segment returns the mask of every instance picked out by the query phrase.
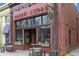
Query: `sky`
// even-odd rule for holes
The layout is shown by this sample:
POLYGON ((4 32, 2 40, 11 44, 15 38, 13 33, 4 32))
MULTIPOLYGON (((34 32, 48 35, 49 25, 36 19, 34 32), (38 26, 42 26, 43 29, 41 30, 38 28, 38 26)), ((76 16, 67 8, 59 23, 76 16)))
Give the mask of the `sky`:
POLYGON ((78 3, 76 4, 75 4, 78 11, 79 11, 79 3, 78 3))
MULTIPOLYGON (((79 11, 79 3, 76 3, 75 5, 78 11, 79 11)), ((0 6, 4 5, 6 3, 0 3, 0 6)))
POLYGON ((4 5, 6 3, 0 3, 0 6, 4 5))

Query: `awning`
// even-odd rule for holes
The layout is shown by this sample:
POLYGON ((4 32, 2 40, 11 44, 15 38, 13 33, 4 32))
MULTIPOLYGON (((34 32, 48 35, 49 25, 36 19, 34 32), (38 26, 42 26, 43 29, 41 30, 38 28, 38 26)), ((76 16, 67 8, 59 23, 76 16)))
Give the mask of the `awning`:
POLYGON ((6 24, 3 29, 3 33, 9 33, 10 29, 10 25, 8 24, 6 24))

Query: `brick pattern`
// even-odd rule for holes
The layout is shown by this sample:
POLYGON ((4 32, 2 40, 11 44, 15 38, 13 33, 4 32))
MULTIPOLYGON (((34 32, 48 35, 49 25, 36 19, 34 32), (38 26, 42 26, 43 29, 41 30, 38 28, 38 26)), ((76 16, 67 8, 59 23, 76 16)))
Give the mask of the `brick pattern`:
POLYGON ((61 4, 61 10, 60 8, 61 12, 60 10, 61 14, 60 12, 61 18, 61 28, 60 32, 61 30, 60 37, 61 37, 60 40, 61 42, 60 47, 61 51, 60 55, 63 55, 64 54, 73 48, 77 46, 77 39, 78 41, 77 36, 77 22, 76 18, 77 16, 77 12, 76 12, 74 4, 61 4), (71 30, 71 45, 69 45, 69 30, 71 30))

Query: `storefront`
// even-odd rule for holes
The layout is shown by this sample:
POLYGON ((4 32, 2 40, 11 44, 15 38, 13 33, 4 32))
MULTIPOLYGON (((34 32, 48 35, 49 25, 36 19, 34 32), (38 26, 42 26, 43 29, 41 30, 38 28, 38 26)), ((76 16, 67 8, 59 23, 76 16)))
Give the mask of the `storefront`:
MULTIPOLYGON (((14 12, 13 13, 13 19, 12 32, 14 47, 16 47, 16 49, 28 49, 32 47, 32 44, 37 44, 41 45, 42 49, 43 49, 47 52, 50 52, 52 48, 52 41, 51 26, 50 28, 51 24, 51 20, 49 19, 48 12, 48 8, 47 4, 42 4, 38 3, 40 4, 34 4, 29 7, 27 7, 23 9, 19 9, 18 11, 14 12)), ((20 7, 22 4, 20 4, 14 7, 15 9, 20 7)), ((51 6, 51 4, 48 5, 51 6)))
POLYGON ((49 54, 54 54, 55 56, 57 52, 57 55, 63 55, 71 49, 77 46, 78 39, 77 36, 78 38, 77 34, 78 36, 77 31, 77 27, 76 23, 77 24, 74 18, 74 16, 76 17, 77 15, 74 4, 52 4, 42 3, 44 4, 39 3, 35 4, 37 3, 25 3, 27 4, 21 3, 17 3, 19 4, 14 3, 14 4, 10 6, 12 12, 11 16, 12 14, 12 20, 11 25, 12 23, 11 30, 12 42, 15 48, 20 50, 24 49, 28 49, 32 47, 34 43, 35 44, 39 44, 41 48, 45 51, 49 53, 50 51, 51 53, 49 54), (72 8, 73 12, 71 10, 72 8))

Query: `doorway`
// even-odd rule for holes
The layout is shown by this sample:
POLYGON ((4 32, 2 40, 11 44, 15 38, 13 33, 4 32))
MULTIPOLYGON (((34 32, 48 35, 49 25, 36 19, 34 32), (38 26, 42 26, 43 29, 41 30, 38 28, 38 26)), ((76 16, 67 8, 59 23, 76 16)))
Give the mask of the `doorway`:
POLYGON ((36 28, 32 28, 34 29, 24 29, 24 49, 28 49, 32 47, 31 44, 36 44, 36 28))

